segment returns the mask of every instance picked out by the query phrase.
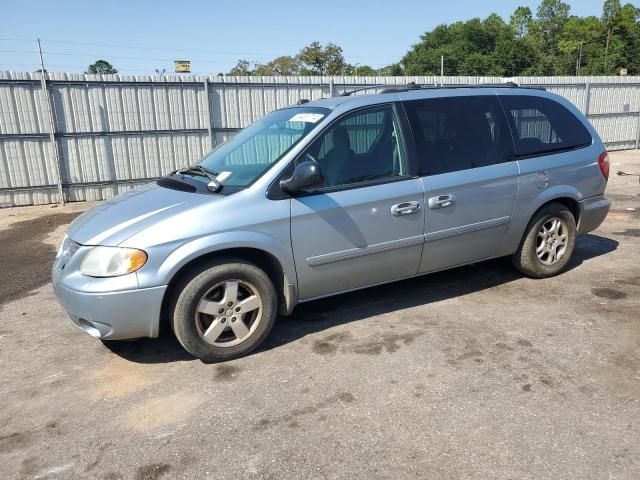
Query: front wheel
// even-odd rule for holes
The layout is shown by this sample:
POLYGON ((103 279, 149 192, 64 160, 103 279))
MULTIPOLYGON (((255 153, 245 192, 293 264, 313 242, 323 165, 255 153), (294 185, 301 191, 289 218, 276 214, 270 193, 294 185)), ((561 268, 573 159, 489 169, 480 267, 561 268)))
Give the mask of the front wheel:
POLYGON ((569 262, 575 246, 577 232, 575 218, 565 205, 558 203, 551 203, 540 209, 531 221, 519 248, 513 257, 513 262, 516 268, 526 275, 536 278, 542 278, 554 276, 561 272, 569 262))
POLYGON ((233 261, 226 263, 218 263, 193 273, 180 284, 178 296, 173 311, 172 326, 177 339, 188 352, 205 362, 216 362, 234 359, 247 354, 256 348, 266 337, 274 324, 277 311, 277 295, 270 279, 262 270, 252 264, 239 261, 233 261))

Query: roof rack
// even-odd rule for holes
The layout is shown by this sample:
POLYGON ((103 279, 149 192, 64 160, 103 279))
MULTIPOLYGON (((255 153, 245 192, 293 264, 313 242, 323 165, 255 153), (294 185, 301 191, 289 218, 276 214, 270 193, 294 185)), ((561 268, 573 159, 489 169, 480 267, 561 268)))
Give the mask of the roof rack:
POLYGON ((545 87, 539 86, 519 85, 511 81, 503 83, 464 84, 418 84, 411 82, 405 85, 373 85, 359 88, 344 92, 339 96, 349 96, 358 92, 374 89, 382 89, 379 94, 390 93, 396 93, 422 89, 433 89, 478 88, 516 88, 533 89, 546 91, 545 87))

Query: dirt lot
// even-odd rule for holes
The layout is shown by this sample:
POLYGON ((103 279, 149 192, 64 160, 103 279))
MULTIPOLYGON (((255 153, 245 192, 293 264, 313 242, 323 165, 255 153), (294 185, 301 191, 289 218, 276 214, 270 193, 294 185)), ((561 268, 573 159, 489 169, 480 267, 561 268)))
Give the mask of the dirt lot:
POLYGON ((300 306, 292 317, 280 319, 265 347, 249 357, 219 365, 206 365, 187 356, 171 337, 104 346, 72 326, 54 299, 48 273, 56 246, 68 222, 87 205, 0 210, 0 478, 197 479, 275 478, 326 479, 343 478, 508 478, 640 479, 640 185, 637 177, 616 177, 616 170, 640 173, 640 152, 612 154, 612 176, 607 193, 615 203, 602 228, 579 239, 571 270, 553 279, 534 281, 516 274, 506 259, 489 262, 300 306))

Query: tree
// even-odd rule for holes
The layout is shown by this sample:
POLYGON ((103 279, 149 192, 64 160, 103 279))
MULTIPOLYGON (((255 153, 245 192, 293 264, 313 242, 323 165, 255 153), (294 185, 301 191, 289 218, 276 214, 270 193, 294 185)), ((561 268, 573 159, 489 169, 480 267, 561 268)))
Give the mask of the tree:
POLYGON ((299 75, 301 67, 299 59, 297 57, 285 56, 281 56, 263 65, 257 65, 255 69, 252 73, 253 75, 274 76, 280 76, 299 75))
POLYGON ((602 20, 606 29, 605 55, 604 56, 604 71, 608 71, 608 59, 611 36, 615 27, 616 27, 618 17, 620 13, 621 7, 619 0, 604 0, 602 20))
POLYGON ((537 10, 537 18, 533 25, 538 35, 538 39, 544 53, 551 57, 558 53, 558 44, 562 30, 569 17, 570 6, 560 0, 542 0, 537 10))
POLYGON ((628 3, 621 7, 617 21, 617 28, 615 36, 617 51, 612 52, 612 66, 615 72, 620 67, 627 68, 629 74, 636 75, 640 73, 640 8, 628 3))
POLYGON ((526 36, 533 21, 532 13, 529 7, 523 7, 521 6, 516 8, 516 9, 510 18, 510 25, 513 29, 515 31, 516 39, 521 40, 526 36))
POLYGON ((345 74, 349 75, 362 76, 377 76, 379 72, 370 66, 366 65, 351 65, 347 64, 345 68, 345 74))
POLYGON ((402 67, 399 63, 395 63, 381 68, 380 71, 380 75, 383 76, 400 76, 404 75, 404 73, 402 67))
POLYGON ((250 63, 248 60, 240 59, 234 67, 229 71, 229 75, 247 76, 252 74, 250 67, 250 63))
POLYGON ((405 73, 409 75, 439 75, 441 65, 441 56, 444 57, 444 75, 485 75, 508 76, 516 75, 528 66, 533 54, 528 43, 516 40, 514 28, 494 13, 483 20, 477 18, 448 25, 440 25, 433 30, 422 35, 421 42, 413 46, 401 61, 405 73))
POLYGON ((630 4, 621 5, 619 0, 605 0, 603 7, 603 13, 601 19, 603 31, 603 41, 604 53, 602 73, 607 74, 614 74, 622 67, 627 68, 631 74, 637 73, 639 65, 638 55, 640 55, 640 25, 638 21, 640 14, 640 9, 630 4))
POLYGON ((118 73, 118 70, 114 68, 114 66, 107 61, 103 60, 98 60, 88 67, 87 71, 84 72, 87 74, 114 74, 118 73))
POLYGON ((602 69, 600 40, 601 34, 601 25, 599 19, 593 16, 584 18, 573 16, 569 18, 564 27, 558 44, 558 48, 562 59, 561 61, 565 74, 600 74, 602 69))
POLYGON ((577 73, 591 75, 615 74, 625 67, 632 76, 640 73, 640 9, 629 3, 622 5, 620 0, 605 0, 601 17, 582 17, 570 15, 570 6, 560 0, 540 0, 535 17, 529 7, 517 7, 507 22, 495 13, 483 19, 477 18, 437 26, 421 35, 417 43, 410 48, 398 62, 376 70, 368 65, 351 65, 346 62, 341 48, 333 43, 324 45, 314 42, 300 50, 296 56, 282 56, 263 64, 253 64, 246 60, 240 60, 230 73, 237 75, 398 75, 440 75, 441 58, 444 58, 444 75, 489 75, 507 77, 523 75, 573 75, 577 73))
POLYGON ((346 62, 344 58, 342 48, 332 43, 330 43, 323 47, 320 43, 316 41, 305 47, 300 51, 297 57, 301 64, 301 73, 311 75, 339 75, 343 74, 347 66, 346 62))

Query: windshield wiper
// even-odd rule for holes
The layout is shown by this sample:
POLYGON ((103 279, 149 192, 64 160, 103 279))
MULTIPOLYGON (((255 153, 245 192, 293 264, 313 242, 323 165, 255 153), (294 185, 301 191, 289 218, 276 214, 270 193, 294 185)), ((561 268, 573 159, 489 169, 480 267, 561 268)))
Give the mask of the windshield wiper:
POLYGON ((194 174, 206 177, 211 181, 215 181, 217 176, 218 176, 218 172, 213 171, 209 169, 198 164, 191 166, 180 169, 173 173, 178 173, 182 174, 187 173, 194 173, 194 174))
POLYGON ((194 174, 206 177, 210 180, 206 187, 210 192, 217 193, 223 188, 223 183, 228 179, 231 174, 230 172, 222 172, 221 174, 198 164, 175 171, 174 173, 187 174, 194 174))

